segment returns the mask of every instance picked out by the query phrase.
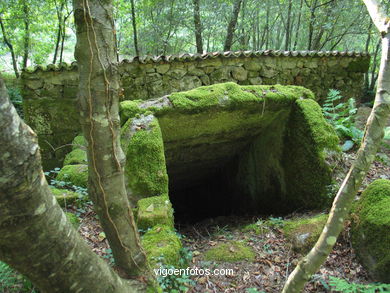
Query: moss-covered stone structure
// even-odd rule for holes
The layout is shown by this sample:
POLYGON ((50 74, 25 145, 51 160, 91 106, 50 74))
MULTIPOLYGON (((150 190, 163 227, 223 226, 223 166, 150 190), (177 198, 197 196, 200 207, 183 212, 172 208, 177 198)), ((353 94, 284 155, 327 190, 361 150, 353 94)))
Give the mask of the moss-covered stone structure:
POLYGON ((358 202, 355 204, 351 218, 352 222, 351 237, 352 235, 352 244, 364 266, 365 266, 372 277, 377 281, 385 283, 390 283, 390 180, 383 179, 379 179, 370 184, 362 194, 358 202))
POLYGON ((332 128, 323 118, 320 106, 315 102, 313 93, 305 88, 294 86, 240 86, 234 83, 227 83, 203 87, 146 101, 125 101, 121 103, 122 145, 127 156, 126 171, 128 186, 135 201, 146 197, 165 196, 169 193, 169 198, 175 209, 175 218, 183 214, 201 218, 214 215, 225 215, 233 213, 286 212, 299 208, 308 209, 320 207, 329 200, 326 189, 331 182, 331 172, 324 159, 327 150, 337 150, 338 139, 332 128))
MULTIPOLYGON (((195 54, 184 54, 175 56, 137 57, 131 60, 123 60, 119 66, 124 93, 123 100, 129 100, 157 98, 174 92, 190 90, 197 87, 226 82, 235 82, 241 85, 278 84, 289 85, 300 85, 312 90, 319 100, 323 99, 330 88, 339 89, 345 97, 354 97, 358 99, 362 96, 364 73, 368 71, 369 57, 366 53, 352 52, 278 51, 253 51, 195 54)), ((78 83, 77 63, 57 65, 51 65, 44 67, 39 66, 25 71, 22 76, 25 118, 27 122, 38 134, 45 169, 50 169, 61 165, 65 155, 71 147, 61 147, 72 142, 73 137, 80 132, 78 108, 76 99, 78 83)))

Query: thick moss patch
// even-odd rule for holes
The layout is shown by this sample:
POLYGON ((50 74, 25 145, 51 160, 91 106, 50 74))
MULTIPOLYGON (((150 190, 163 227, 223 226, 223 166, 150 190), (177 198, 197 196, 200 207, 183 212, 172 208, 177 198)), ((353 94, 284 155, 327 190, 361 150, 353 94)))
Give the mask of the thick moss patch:
POLYGON ((51 186, 51 191, 52 193, 56 198, 61 207, 65 207, 70 204, 74 204, 79 198, 79 195, 75 192, 65 189, 60 189, 52 187, 51 186))
POLYGON ((161 225, 165 225, 173 229, 174 224, 173 215, 173 210, 170 202, 168 196, 156 196, 142 199, 138 201, 137 222, 138 228, 143 229, 147 229, 159 224, 161 225))
POLYGON ((180 258, 180 250, 182 246, 180 239, 171 227, 163 225, 156 225, 146 233, 142 237, 142 245, 146 252, 147 258, 149 262, 152 267, 158 267, 162 264, 169 265, 177 265, 180 258))
POLYGON ((375 181, 368 186, 355 206, 352 215, 352 228, 351 232, 352 238, 352 244, 363 264, 368 270, 371 275, 377 280, 386 283, 390 283, 390 193, 390 180, 381 179, 375 181))
POLYGON ((311 249, 318 239, 329 216, 325 214, 321 214, 308 218, 298 218, 284 221, 283 230, 284 234, 293 245, 294 250, 303 253, 307 253, 311 249))
POLYGON ((138 199, 153 196, 168 195, 168 176, 167 176, 163 142, 159 123, 153 115, 142 115, 137 118, 131 119, 123 126, 121 134, 122 147, 125 151, 127 160, 126 161, 125 171, 128 182, 128 187, 132 195, 133 199, 138 199))
POLYGON ((86 150, 87 143, 83 135, 79 135, 75 137, 72 142, 72 148, 73 150, 77 149, 81 149, 86 150))
POLYGON ((242 242, 236 241, 228 241, 224 243, 220 243, 206 251, 204 255, 205 260, 214 261, 232 262, 245 261, 253 261, 255 258, 255 253, 252 247, 246 245, 242 242))
POLYGON ((67 165, 62 168, 58 174, 55 180, 69 182, 76 186, 87 188, 88 182, 88 166, 83 164, 77 164, 75 165, 67 165))
POLYGON ((87 164, 87 154, 85 150, 78 148, 76 148, 66 155, 64 161, 64 165, 85 164, 87 164))

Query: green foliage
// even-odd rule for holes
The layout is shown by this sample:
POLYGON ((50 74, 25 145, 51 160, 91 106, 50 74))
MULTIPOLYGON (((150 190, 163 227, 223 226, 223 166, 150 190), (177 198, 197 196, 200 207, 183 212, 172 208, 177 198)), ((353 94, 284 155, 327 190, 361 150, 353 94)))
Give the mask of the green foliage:
POLYGON ((386 292, 390 292, 390 284, 374 283, 376 284, 363 284, 351 283, 343 279, 338 278, 336 277, 330 276, 329 280, 330 278, 329 284, 336 292, 349 293, 367 293, 386 292))
MULTIPOLYGON (((161 275, 157 276, 157 280, 164 293, 172 293, 170 292, 176 293, 187 292, 190 287, 196 283, 186 274, 176 275, 172 274, 174 275, 169 275, 165 276, 161 275)), ((180 258, 178 262, 178 267, 183 268, 191 263, 192 259, 192 252, 187 248, 181 248, 179 252, 180 254, 180 258)), ((163 265, 160 269, 167 270, 174 270, 177 268, 172 265, 163 265)), ((161 262, 164 263, 164 261, 161 262)))
POLYGON ((279 228, 283 226, 284 224, 284 220, 280 217, 269 217, 269 218, 266 223, 270 226, 275 228, 279 228))
POLYGON ((11 102, 12 102, 14 106, 17 111, 18 115, 23 118, 23 98, 20 92, 20 89, 16 87, 7 87, 8 94, 11 102))
POLYGON ((334 89, 330 89, 322 108, 325 117, 328 121, 335 129, 340 138, 351 140, 355 144, 359 144, 363 136, 363 131, 354 126, 354 122, 355 116, 357 112, 355 101, 352 97, 346 102, 342 102, 342 97, 339 91, 334 89))
POLYGON ((38 293, 38 292, 27 278, 18 273, 10 267, 4 262, 0 262, 0 292, 7 293, 38 293))

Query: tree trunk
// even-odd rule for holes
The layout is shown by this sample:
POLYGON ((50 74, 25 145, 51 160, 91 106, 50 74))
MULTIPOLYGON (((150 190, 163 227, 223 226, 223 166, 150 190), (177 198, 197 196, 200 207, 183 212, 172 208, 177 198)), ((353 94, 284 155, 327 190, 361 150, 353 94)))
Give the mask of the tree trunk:
POLYGON ((5 43, 9 49, 11 54, 12 63, 14 71, 16 78, 19 78, 19 73, 17 63, 17 59, 14 51, 13 46, 7 37, 4 24, 2 19, 0 16, 0 26, 2 31, 3 37, 3 39, 5 43))
POLYGON ((291 35, 291 16, 292 4, 292 0, 289 0, 288 5, 287 19, 286 24, 286 32, 285 49, 286 51, 290 49, 291 35))
POLYGON ((24 0, 23 3, 24 23, 25 28, 24 37, 24 47, 23 52, 22 69, 24 69, 27 67, 29 52, 30 35, 30 31, 29 24, 30 24, 29 19, 29 10, 28 5, 26 2, 26 0, 24 0))
POLYGON ((131 0, 131 9, 132 19, 133 33, 134 45, 136 56, 140 56, 140 54, 138 44, 138 40, 137 29, 136 22, 135 7, 134 0, 131 0))
POLYGON ((227 33, 224 46, 224 51, 230 51, 233 43, 233 39, 238 17, 240 10, 241 4, 243 0, 236 0, 234 3, 233 11, 232 16, 227 29, 227 33))
POLYGON ((114 30, 112 18, 112 1, 86 0, 74 0, 74 9, 77 39, 75 54, 78 64, 80 78, 79 87, 79 96, 81 120, 84 135, 88 143, 87 149, 89 173, 89 194, 111 246, 116 264, 129 276, 141 275, 146 269, 146 256, 142 249, 137 229, 127 195, 125 187, 124 174, 125 157, 120 145, 120 133, 118 109, 119 105, 119 75, 115 49, 114 30))
POLYGON ((316 272, 321 265, 326 259, 336 242, 338 235, 342 231, 344 221, 348 216, 349 211, 355 196, 374 158, 383 137, 383 130, 386 125, 390 110, 390 23, 383 13, 380 11, 378 3, 374 0, 364 0, 371 17, 381 34, 382 42, 382 52, 376 96, 373 108, 366 125, 364 137, 355 161, 348 173, 336 196, 326 224, 317 242, 308 255, 302 259, 289 277, 283 290, 284 293, 290 293, 301 292, 312 274, 316 272))
POLYGON ((114 293, 145 292, 144 285, 134 281, 121 280, 105 261, 93 253, 68 220, 50 190, 41 167, 41 159, 35 133, 21 120, 9 99, 3 81, 0 77, 0 154, 0 224, 0 259, 26 276, 43 292, 90 292, 103 293, 110 292, 114 293))
POLYGON ((202 54, 203 52, 203 47, 202 32, 202 28, 200 14, 200 9, 199 0, 193 0, 194 10, 194 19, 195 35, 196 43, 197 53, 202 54))
POLYGON ((302 10, 303 4, 303 0, 300 0, 300 3, 298 15, 297 26, 295 30, 296 31, 295 36, 294 44, 293 46, 293 50, 297 50, 296 49, 298 43, 299 35, 300 26, 301 22, 302 10))

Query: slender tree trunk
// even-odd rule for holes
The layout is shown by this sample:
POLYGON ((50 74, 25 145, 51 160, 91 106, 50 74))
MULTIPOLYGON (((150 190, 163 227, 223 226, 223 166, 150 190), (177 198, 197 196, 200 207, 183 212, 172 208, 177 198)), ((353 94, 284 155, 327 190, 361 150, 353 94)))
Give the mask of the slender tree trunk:
POLYGON ((53 59, 52 63, 55 64, 57 59, 58 51, 61 39, 62 28, 61 25, 61 21, 59 20, 57 32, 56 43, 54 53, 53 59))
POLYGON ((43 292, 69 292, 74 293, 79 292, 114 293, 145 292, 144 286, 134 281, 121 280, 105 261, 93 253, 68 220, 54 197, 51 193, 42 170, 39 150, 35 133, 21 120, 9 99, 3 81, 0 77, 0 154, 0 211, 0 259, 26 276, 43 292))
POLYGON ((291 29, 291 16, 292 4, 292 0, 289 0, 288 5, 287 19, 286 24, 286 32, 285 49, 286 51, 290 49, 291 29))
POLYGON ((240 10, 241 4, 243 0, 236 0, 234 3, 232 16, 227 29, 227 33, 224 46, 224 51, 230 51, 233 43, 233 39, 238 17, 240 10))
POLYGON ((296 50, 298 42, 299 36, 299 32, 301 23, 302 11, 303 4, 303 0, 300 0, 300 3, 298 15, 297 26, 295 30, 296 31, 295 36, 294 44, 293 46, 293 50, 296 50))
POLYGON ((120 145, 120 134, 118 108, 119 104, 119 80, 118 65, 116 61, 115 42, 113 33, 114 29, 112 18, 112 1, 88 0, 74 0, 74 6, 77 41, 75 54, 78 64, 80 78, 79 89, 79 96, 81 120, 84 135, 88 143, 87 149, 89 173, 89 193, 106 234, 111 247, 116 264, 129 276, 140 275, 146 272, 146 256, 142 249, 137 229, 127 195, 125 187, 124 174, 125 157, 120 145))
POLYGON ((203 52, 203 48, 202 31, 202 27, 200 15, 200 7, 199 0, 193 0, 194 12, 194 19, 195 35, 196 43, 197 53, 202 54, 203 52))
POLYGON ((23 3, 24 23, 24 31, 25 29, 24 36, 24 45, 23 52, 22 69, 25 69, 27 66, 29 54, 30 33, 30 29, 29 27, 30 23, 29 16, 29 8, 27 2, 26 4, 26 0, 24 0, 23 3))
POLYGON ((18 69, 17 60, 13 46, 7 37, 5 27, 2 19, 0 16, 0 26, 2 31, 3 37, 3 39, 5 43, 9 49, 11 54, 12 63, 14 71, 16 78, 19 78, 19 73, 18 69))
POLYGON ((302 259, 289 277, 282 292, 287 293, 301 292, 312 274, 316 272, 328 256, 337 240, 337 238, 343 228, 344 221, 347 217, 354 198, 369 168, 375 157, 379 145, 383 138, 383 130, 386 125, 390 112, 390 23, 385 15, 380 9, 376 0, 364 0, 370 15, 374 23, 381 34, 382 44, 382 52, 376 96, 372 112, 368 119, 363 140, 354 163, 348 173, 336 196, 326 224, 317 242, 310 252, 302 259))
POLYGON ((138 41, 137 28, 136 22, 135 5, 134 0, 131 0, 131 11, 132 17, 133 35, 134 45, 136 56, 140 56, 140 53, 138 45, 138 41))

